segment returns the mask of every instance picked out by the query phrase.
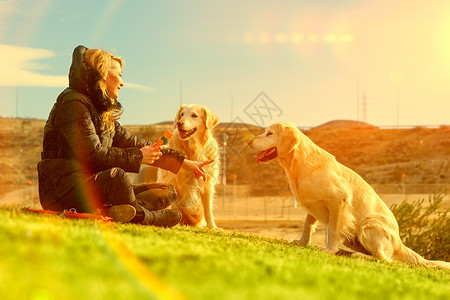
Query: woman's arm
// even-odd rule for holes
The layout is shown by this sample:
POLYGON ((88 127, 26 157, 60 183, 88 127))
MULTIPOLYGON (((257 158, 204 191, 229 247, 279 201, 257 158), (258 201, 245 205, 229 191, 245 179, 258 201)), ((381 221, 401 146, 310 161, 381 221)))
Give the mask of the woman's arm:
POLYGON ((201 162, 196 162, 186 159, 185 155, 179 152, 172 149, 168 148, 164 145, 152 145, 141 148, 143 154, 143 158, 142 163, 147 164, 165 169, 170 171, 176 174, 182 168, 187 171, 193 173, 196 179, 204 178, 202 179, 206 182, 206 174, 202 167, 215 161, 213 160, 201 162), (169 152, 165 155, 161 152, 169 152))
POLYGON ((153 144, 151 142, 144 139, 138 137, 132 134, 125 128, 121 126, 119 122, 115 121, 115 132, 113 138, 113 145, 111 146, 122 148, 128 148, 132 147, 141 148, 145 146, 153 144))
POLYGON ((102 144, 96 128, 93 122, 91 111, 85 102, 75 99, 62 103, 58 113, 58 123, 61 127, 60 130, 72 151, 74 158, 80 161, 84 167, 90 168, 92 172, 97 172, 114 167, 118 167, 128 172, 139 172, 140 166, 142 159, 142 153, 139 148, 133 147, 128 148, 110 147, 102 144))
POLYGON ((207 165, 215 161, 211 160, 202 162, 196 162, 189 160, 184 160, 182 167, 185 170, 190 172, 194 174, 195 178, 198 179, 203 178, 204 181, 206 181, 206 174, 204 170, 203 171, 203 166, 207 165))
POLYGON ((179 172, 186 158, 186 155, 173 149, 168 148, 164 145, 157 146, 155 145, 149 145, 151 146, 146 146, 140 149, 143 153, 143 157, 142 163, 150 165, 167 170, 175 174, 179 172))

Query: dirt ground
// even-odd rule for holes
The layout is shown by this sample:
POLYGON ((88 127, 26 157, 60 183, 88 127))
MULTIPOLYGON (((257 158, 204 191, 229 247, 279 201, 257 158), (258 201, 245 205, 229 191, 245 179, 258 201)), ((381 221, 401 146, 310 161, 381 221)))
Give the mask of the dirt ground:
MULTIPOLYGON (((218 198, 216 202, 215 215, 217 225, 223 229, 255 234, 267 237, 284 239, 289 241, 300 237, 306 213, 301 207, 294 207, 293 197, 268 197, 247 197, 239 198, 227 197, 224 202, 222 198, 218 198)), ((405 199, 410 202, 425 198, 427 202, 429 194, 380 194, 380 196, 390 208, 392 204, 399 204, 405 199)), ((319 246, 325 246, 325 227, 319 224, 312 238, 312 243, 319 246)), ((444 198, 443 207, 450 208, 450 194, 444 198)))
MULTIPOLYGON (((282 239, 289 241, 300 237, 302 228, 306 213, 303 209, 294 205, 293 196, 287 196, 240 197, 238 196, 228 195, 224 198, 220 196, 216 197, 214 212, 217 225, 224 230, 232 230, 238 232, 255 234, 266 237, 282 239)), ((6 206, 11 207, 22 206, 41 209, 37 195, 37 185, 32 184, 25 188, 19 189, 0 198, 0 206, 6 206)), ((380 194, 380 196, 389 207, 394 203, 399 204, 405 199, 411 202, 422 198, 428 199, 429 194, 380 194)), ((312 239, 312 243, 319 246, 325 246, 325 227, 319 224, 312 239)), ((446 195, 443 204, 443 208, 450 208, 450 195, 446 195)))

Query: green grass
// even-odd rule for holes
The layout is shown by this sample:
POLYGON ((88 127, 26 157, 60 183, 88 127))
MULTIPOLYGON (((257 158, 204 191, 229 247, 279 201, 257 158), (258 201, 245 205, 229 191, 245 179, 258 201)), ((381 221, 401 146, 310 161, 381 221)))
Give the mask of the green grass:
POLYGON ((285 241, 226 231, 221 232, 181 226, 168 229, 128 224, 100 224, 92 221, 72 220, 54 216, 44 216, 11 209, 0 209, 0 299, 168 299, 172 298, 179 299, 450 299, 450 271, 430 269, 397 263, 391 264, 375 261, 333 256, 320 252, 314 247, 303 248, 291 245, 285 241))

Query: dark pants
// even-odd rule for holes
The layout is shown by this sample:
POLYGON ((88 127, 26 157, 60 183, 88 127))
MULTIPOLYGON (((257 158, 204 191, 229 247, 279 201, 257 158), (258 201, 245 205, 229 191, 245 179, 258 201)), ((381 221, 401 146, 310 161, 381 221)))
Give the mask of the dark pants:
POLYGON ((137 185, 133 185, 126 172, 119 168, 112 168, 89 177, 86 181, 76 184, 71 192, 67 194, 63 201, 59 201, 47 209, 62 211, 74 208, 78 212, 87 212, 94 213, 99 209, 103 209, 114 205, 127 204, 134 206, 139 215, 142 211, 141 206, 151 211, 162 209, 170 205, 176 198, 176 192, 173 186, 169 184, 145 183, 137 185))

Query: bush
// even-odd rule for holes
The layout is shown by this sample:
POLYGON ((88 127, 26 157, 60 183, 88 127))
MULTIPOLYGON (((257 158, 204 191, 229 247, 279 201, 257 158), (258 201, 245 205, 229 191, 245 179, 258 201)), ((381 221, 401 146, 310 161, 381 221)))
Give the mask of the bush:
POLYGON ((424 199, 420 199, 411 203, 404 201, 399 205, 394 204, 390 207, 398 222, 400 229, 400 237, 405 245, 420 254, 427 259, 450 261, 450 210, 442 208, 442 203, 445 195, 441 194, 435 194, 428 197, 429 206, 423 207, 424 199))

